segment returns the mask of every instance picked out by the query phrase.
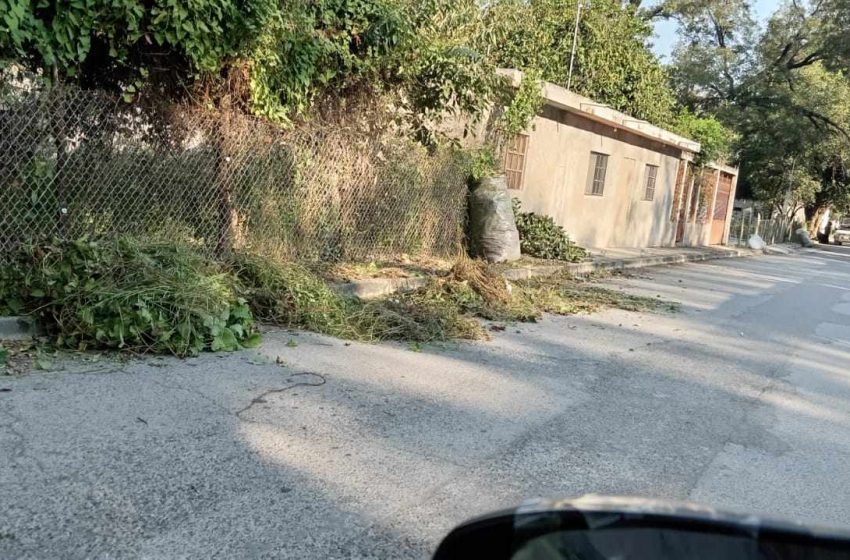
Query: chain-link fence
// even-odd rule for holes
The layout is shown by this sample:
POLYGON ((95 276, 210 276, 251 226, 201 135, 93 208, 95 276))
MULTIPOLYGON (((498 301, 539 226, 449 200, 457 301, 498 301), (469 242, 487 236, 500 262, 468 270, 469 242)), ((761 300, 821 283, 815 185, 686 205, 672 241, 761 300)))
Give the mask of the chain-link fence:
POLYGON ((431 153, 400 135, 341 126, 301 126, 295 133, 243 115, 182 106, 160 108, 131 105, 105 93, 66 88, 46 91, 22 87, 0 95, 0 257, 25 241, 53 236, 76 238, 86 235, 128 234, 185 239, 212 255, 248 247, 295 259, 366 259, 400 255, 447 254, 455 251, 461 240, 466 191, 466 165, 460 153, 446 149, 431 153))
POLYGON ((728 245, 745 246, 752 235, 757 234, 768 244, 783 243, 791 238, 792 223, 785 218, 762 219, 757 213, 737 211, 733 213, 730 228, 728 245))

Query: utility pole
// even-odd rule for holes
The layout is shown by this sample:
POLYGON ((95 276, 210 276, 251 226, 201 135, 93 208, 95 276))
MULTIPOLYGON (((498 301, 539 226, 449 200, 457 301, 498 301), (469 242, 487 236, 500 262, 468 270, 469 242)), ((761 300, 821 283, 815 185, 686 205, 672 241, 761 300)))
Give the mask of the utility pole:
POLYGON ((571 90, 571 82, 574 64, 574 61, 577 43, 577 37, 581 12, 583 5, 581 0, 577 4, 577 9, 575 21, 574 33, 571 52, 568 77, 567 90, 571 90))

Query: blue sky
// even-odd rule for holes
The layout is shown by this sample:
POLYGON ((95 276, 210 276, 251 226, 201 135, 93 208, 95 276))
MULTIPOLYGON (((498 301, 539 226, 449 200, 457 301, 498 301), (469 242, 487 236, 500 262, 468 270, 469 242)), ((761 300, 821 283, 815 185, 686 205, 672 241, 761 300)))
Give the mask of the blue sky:
MULTIPOLYGON (((669 62, 669 56, 672 51, 677 39, 676 34, 676 30, 677 24, 671 21, 660 21, 656 23, 655 29, 657 36, 654 41, 653 48, 654 52, 662 58, 665 62, 669 62)), ((780 5, 780 0, 753 0, 751 4, 753 13, 758 22, 764 23, 770 15, 778 9, 780 5)))

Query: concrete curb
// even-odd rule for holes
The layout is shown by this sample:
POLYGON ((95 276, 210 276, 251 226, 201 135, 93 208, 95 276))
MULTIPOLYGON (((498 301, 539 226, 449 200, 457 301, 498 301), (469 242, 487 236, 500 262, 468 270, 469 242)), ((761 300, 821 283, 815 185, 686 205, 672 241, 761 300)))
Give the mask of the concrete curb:
POLYGON ((361 299, 372 299, 398 292, 412 291, 426 285, 428 280, 427 278, 372 278, 352 281, 347 283, 338 284, 334 287, 343 294, 355 296, 361 299))
POLYGON ((0 316, 0 341, 5 340, 16 341, 33 339, 33 330, 31 322, 28 317, 10 316, 0 316))
POLYGON ((761 254, 761 251, 733 248, 735 249, 716 250, 670 255, 649 256, 631 259, 620 259, 602 260, 594 262, 578 263, 565 264, 566 271, 578 276, 585 275, 598 271, 634 269, 669 264, 677 264, 747 256, 751 256, 755 254, 761 254))
MULTIPOLYGON (((546 265, 522 267, 505 270, 502 274, 508 280, 515 281, 550 275, 561 271, 565 271, 576 276, 585 276, 597 271, 623 270, 670 264, 694 262, 736 257, 751 256, 763 252, 740 248, 728 248, 669 255, 648 256, 637 258, 609 259, 560 265, 546 265)), ((336 285, 335 288, 343 294, 355 296, 361 299, 372 299, 398 292, 411 291, 427 285, 428 278, 369 278, 336 285)))

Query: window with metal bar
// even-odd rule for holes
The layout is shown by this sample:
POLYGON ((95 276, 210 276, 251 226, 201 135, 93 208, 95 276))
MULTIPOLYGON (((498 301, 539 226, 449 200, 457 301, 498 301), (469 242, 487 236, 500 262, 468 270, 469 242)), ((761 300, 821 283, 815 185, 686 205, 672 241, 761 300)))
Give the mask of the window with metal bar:
POLYGON ((658 168, 656 165, 647 164, 645 167, 645 179, 643 200, 648 201, 652 201, 654 197, 656 183, 658 168))
POLYGON ((608 155, 591 151, 590 166, 588 176, 588 180, 585 193, 591 195, 602 196, 604 191, 608 159, 608 155))
POLYGON ((525 163, 528 144, 528 135, 522 134, 515 135, 513 142, 508 147, 505 154, 505 172, 508 189, 521 189, 523 185, 525 163))

